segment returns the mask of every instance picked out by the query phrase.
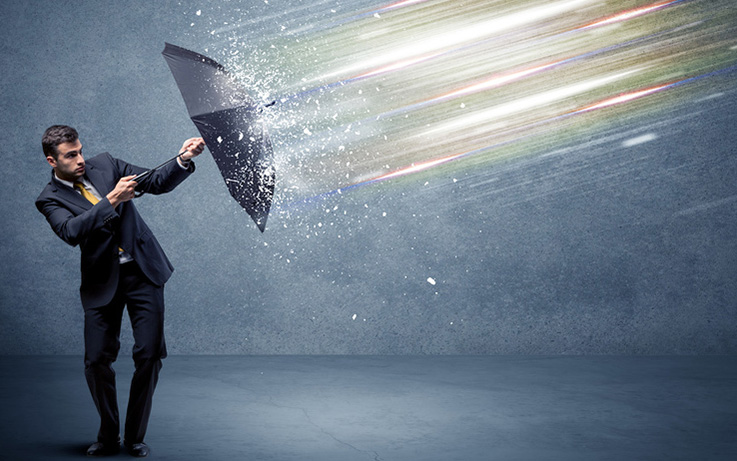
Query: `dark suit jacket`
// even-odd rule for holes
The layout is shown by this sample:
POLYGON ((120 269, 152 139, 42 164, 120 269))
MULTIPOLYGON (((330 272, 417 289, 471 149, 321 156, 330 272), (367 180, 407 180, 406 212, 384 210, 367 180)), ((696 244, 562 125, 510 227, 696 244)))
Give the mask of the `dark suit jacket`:
MULTIPOLYGON (((56 180, 52 171, 52 179, 40 194, 35 203, 39 211, 44 214, 55 233, 63 240, 73 246, 79 245, 81 250, 81 281, 80 294, 84 309, 102 306, 109 303, 115 294, 119 277, 119 264, 118 247, 125 249, 136 261, 145 275, 156 285, 163 285, 171 276, 173 268, 160 245, 136 209, 132 201, 123 202, 114 209, 105 195, 113 190, 121 177, 143 173, 146 169, 132 165, 104 153, 86 161, 86 176, 103 198, 94 206, 76 191, 56 180)), ((175 161, 161 168, 137 186, 137 190, 153 194, 158 194, 171 191, 194 171, 194 163, 186 171, 175 161)))

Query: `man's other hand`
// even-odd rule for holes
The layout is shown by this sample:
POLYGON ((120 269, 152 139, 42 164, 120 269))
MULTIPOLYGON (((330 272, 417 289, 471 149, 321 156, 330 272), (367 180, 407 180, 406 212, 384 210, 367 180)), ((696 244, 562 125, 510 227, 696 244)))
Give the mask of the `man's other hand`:
POLYGON ((202 153, 205 147, 205 143, 202 137, 196 138, 191 138, 185 141, 180 151, 180 159, 185 162, 188 162, 194 158, 202 153))
POLYGON ((120 179, 115 188, 106 196, 114 208, 120 203, 128 201, 134 198, 135 194, 135 188, 138 183, 134 181, 135 175, 127 176, 120 179))

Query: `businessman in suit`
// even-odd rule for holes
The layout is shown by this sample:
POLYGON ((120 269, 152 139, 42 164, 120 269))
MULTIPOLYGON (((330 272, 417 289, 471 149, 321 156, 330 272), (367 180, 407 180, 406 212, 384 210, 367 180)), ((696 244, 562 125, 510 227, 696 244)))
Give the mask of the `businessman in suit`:
POLYGON ((116 360, 120 346, 119 338, 124 306, 128 310, 134 337, 133 357, 135 366, 125 424, 124 445, 133 456, 147 457, 149 449, 144 440, 151 409, 153 395, 166 351, 163 328, 164 314, 164 284, 172 274, 173 268, 156 239, 136 209, 132 201, 137 192, 159 194, 171 191, 195 170, 192 160, 204 150, 204 141, 200 138, 192 138, 185 141, 176 160, 155 171, 139 183, 133 178, 146 170, 103 153, 85 161, 77 130, 63 125, 56 125, 47 129, 42 138, 43 153, 52 169, 52 178, 35 202, 39 211, 44 214, 54 232, 67 243, 81 248, 81 278, 80 295, 84 312, 85 376, 101 420, 97 441, 88 448, 87 456, 115 455, 120 449, 120 430, 115 379, 112 363, 116 360))

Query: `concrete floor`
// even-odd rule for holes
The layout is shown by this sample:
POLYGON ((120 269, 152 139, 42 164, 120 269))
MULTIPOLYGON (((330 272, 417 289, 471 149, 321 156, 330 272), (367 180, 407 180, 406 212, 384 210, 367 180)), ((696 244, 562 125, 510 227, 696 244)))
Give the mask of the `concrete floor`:
MULTIPOLYGON (((348 461, 357 460, 407 461, 418 460, 737 460, 737 357, 653 357, 351 356, 176 356, 165 359, 147 439, 152 451, 150 460, 280 460, 348 461)), ((80 459, 97 431, 97 416, 85 385, 80 357, 60 356, 0 357, 0 460, 53 460, 80 459)), ((122 356, 117 366, 121 406, 125 405, 132 366, 130 358, 122 356)), ((111 459, 130 458, 124 452, 111 459)))

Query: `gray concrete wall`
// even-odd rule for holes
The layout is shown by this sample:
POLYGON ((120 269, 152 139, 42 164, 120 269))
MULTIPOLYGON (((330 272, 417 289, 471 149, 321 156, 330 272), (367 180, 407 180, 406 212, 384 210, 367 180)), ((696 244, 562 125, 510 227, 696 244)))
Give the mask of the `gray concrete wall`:
MULTIPOLYGON (((736 97, 733 72, 681 90, 680 99, 665 110, 637 121, 612 120, 560 146, 532 148, 528 155, 475 168, 451 166, 439 173, 385 182, 304 204, 277 203, 263 236, 227 193, 212 159, 205 155, 197 162, 197 173, 170 195, 138 199, 137 205, 177 269, 167 288, 167 339, 172 354, 737 354, 737 216, 736 97), (653 132, 658 140, 626 147, 626 140, 653 132)), ((197 135, 160 53, 166 41, 201 51, 217 49, 218 42, 204 31, 192 32, 197 2, 45 1, 3 5, 0 41, 3 186, 0 190, 0 281, 0 354, 79 354, 82 350, 82 310, 78 300, 79 254, 55 236, 32 203, 51 175, 39 148, 42 131, 51 124, 66 123, 79 129, 87 156, 104 150, 138 165, 153 166, 173 155, 186 137, 197 135)), ((251 14, 268 14, 273 3, 255 6, 251 14)), ((209 2, 205 6, 234 7, 238 2, 209 2)), ((123 351, 132 345, 126 326, 123 351)))

